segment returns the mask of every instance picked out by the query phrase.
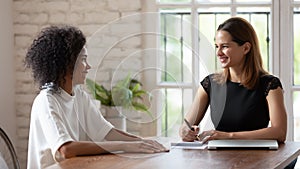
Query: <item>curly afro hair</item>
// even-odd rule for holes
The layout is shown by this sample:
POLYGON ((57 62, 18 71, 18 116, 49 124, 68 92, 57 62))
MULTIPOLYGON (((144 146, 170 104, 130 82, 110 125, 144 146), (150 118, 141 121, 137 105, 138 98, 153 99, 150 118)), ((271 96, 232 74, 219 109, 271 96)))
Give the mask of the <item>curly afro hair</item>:
POLYGON ((40 89, 44 88, 43 86, 51 84, 57 87, 54 87, 54 91, 57 91, 59 85, 65 82, 64 76, 69 72, 73 72, 77 57, 84 46, 86 42, 86 38, 81 31, 77 28, 72 26, 66 25, 59 26, 50 26, 43 29, 42 30, 29 48, 25 58, 25 68, 31 68, 32 70, 34 81, 39 84, 40 89))

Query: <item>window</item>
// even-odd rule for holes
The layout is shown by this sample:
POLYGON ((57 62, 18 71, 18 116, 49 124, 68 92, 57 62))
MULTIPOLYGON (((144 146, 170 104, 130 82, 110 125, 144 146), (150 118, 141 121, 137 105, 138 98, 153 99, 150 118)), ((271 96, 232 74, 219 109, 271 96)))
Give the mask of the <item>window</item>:
MULTIPOLYGON (((231 16, 239 16, 244 18, 251 22, 255 29, 258 35, 265 68, 275 75, 280 77, 284 88, 285 102, 288 114, 288 139, 300 140, 300 134, 296 134, 300 129, 300 109, 296 106, 300 105, 300 50, 293 46, 299 46, 300 33, 292 30, 299 30, 300 26, 297 22, 300 18, 300 0, 291 1, 279 0, 159 0, 156 1, 152 0, 152 7, 151 11, 159 12, 159 24, 158 29, 160 35, 157 39, 157 45, 160 49, 157 55, 158 60, 154 63, 159 67, 160 71, 156 71, 156 88, 161 89, 161 99, 158 99, 157 106, 160 113, 158 126, 160 134, 164 136, 178 136, 178 128, 182 123, 182 119, 184 115, 188 110, 201 80, 210 73, 221 68, 215 56, 214 42, 214 38, 216 27, 222 22, 231 16)), ((199 124, 210 127, 208 121, 204 124, 199 124)))
POLYGON ((289 71, 293 73, 293 84, 292 88, 293 92, 293 103, 294 123, 294 138, 296 141, 300 141, 300 133, 299 135, 300 127, 300 106, 299 108, 300 102, 300 47, 299 49, 300 41, 300 34, 299 29, 300 31, 300 25, 299 21, 300 17, 300 2, 299 0, 295 0, 293 4, 291 4, 291 9, 293 9, 293 50, 294 48, 293 55, 293 69, 289 71))
POLYGON ((248 20, 252 23, 260 37, 262 53, 263 53, 265 66, 268 70, 270 66, 270 34, 271 16, 270 18, 271 6, 270 0, 258 5, 253 1, 247 1, 247 5, 242 1, 233 2, 229 0, 225 1, 212 0, 208 2, 200 0, 196 1, 180 1, 164 0, 156 3, 160 14, 160 30, 161 34, 160 41, 161 50, 162 52, 158 63, 160 68, 163 72, 158 74, 159 80, 158 87, 162 89, 164 98, 161 128, 163 136, 171 136, 178 135, 178 128, 182 122, 182 118, 188 110, 200 81, 208 74, 220 69, 220 67, 216 57, 215 58, 214 39, 215 31, 218 25, 231 16, 236 15, 244 18, 248 20))

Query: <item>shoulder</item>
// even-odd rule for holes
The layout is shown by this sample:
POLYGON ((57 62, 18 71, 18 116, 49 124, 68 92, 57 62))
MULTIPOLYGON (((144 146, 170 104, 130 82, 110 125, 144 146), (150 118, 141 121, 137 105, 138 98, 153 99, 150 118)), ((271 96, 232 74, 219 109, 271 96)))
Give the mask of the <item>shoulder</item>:
POLYGON ((210 80, 212 76, 212 74, 209 74, 211 75, 207 75, 205 78, 204 77, 200 83, 204 88, 207 88, 210 84, 210 80))
POLYGON ((270 81, 275 79, 278 80, 280 79, 274 75, 268 74, 264 75, 263 74, 260 78, 260 80, 265 81, 270 81))
POLYGON ((79 98, 77 97, 82 98, 89 98, 89 94, 85 91, 81 85, 78 85, 74 86, 73 90, 75 94, 76 98, 79 98))
POLYGON ((85 91, 83 90, 81 85, 77 85, 73 87, 73 91, 75 94, 75 96, 81 96, 85 94, 85 91))
POLYGON ((212 81, 212 80, 215 76, 217 74, 210 74, 208 75, 204 78, 202 79, 201 83, 205 82, 209 82, 212 81))
POLYGON ((38 113, 41 114, 42 112, 46 113, 51 110, 52 111, 58 111, 61 107, 63 105, 67 104, 72 98, 64 93, 64 91, 53 92, 53 91, 46 89, 42 89, 36 97, 33 104, 33 108, 34 110, 38 110, 38 113))
POLYGON ((89 107, 89 105, 91 101, 91 99, 92 99, 90 94, 85 90, 83 86, 79 85, 75 86, 73 90, 75 94, 75 99, 77 103, 78 101, 79 105, 82 105, 86 107, 89 107))
POLYGON ((59 108, 61 103, 60 103, 58 99, 58 95, 53 93, 54 92, 49 91, 46 89, 42 89, 39 93, 35 98, 32 105, 31 112, 31 119, 42 119, 50 116, 50 112, 59 112, 57 111, 59 108))
POLYGON ((260 83, 262 88, 263 88, 265 96, 267 96, 270 90, 273 90, 278 88, 279 86, 282 89, 283 88, 281 82, 279 78, 273 75, 264 75, 260 77, 260 83))
POLYGON ((263 75, 262 77, 261 75, 260 81, 261 79, 261 84, 265 85, 263 86, 268 86, 272 88, 272 89, 276 88, 275 89, 278 87, 282 88, 282 86, 281 82, 279 78, 273 75, 263 75))
POLYGON ((200 83, 204 89, 207 93, 210 93, 211 83, 212 83, 214 78, 216 74, 210 74, 206 76, 200 83))
POLYGON ((53 95, 57 95, 55 94, 51 91, 47 89, 42 89, 38 94, 35 99, 34 102, 38 102, 40 104, 48 102, 54 100, 56 100, 56 97, 53 95))

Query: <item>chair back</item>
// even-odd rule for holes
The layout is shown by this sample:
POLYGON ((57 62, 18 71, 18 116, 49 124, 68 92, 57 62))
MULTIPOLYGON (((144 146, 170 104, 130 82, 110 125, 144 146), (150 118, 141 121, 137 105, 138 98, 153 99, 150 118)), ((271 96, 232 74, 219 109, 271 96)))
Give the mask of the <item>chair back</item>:
POLYGON ((0 169, 20 169, 19 163, 17 158, 15 150, 12 143, 9 138, 5 132, 1 127, 0 129, 0 169))

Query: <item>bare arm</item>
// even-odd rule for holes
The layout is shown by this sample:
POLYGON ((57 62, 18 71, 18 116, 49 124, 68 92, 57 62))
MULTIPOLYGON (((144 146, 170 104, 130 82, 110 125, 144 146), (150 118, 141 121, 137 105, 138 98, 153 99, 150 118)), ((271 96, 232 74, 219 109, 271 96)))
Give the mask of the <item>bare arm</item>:
POLYGON ((206 136, 210 136, 208 140, 219 139, 275 139, 279 141, 280 142, 284 142, 286 138, 287 124, 287 116, 284 104, 283 93, 281 88, 278 88, 274 90, 270 90, 270 91, 267 97, 268 106, 269 108, 271 126, 266 128, 251 131, 235 132, 228 132, 212 131, 208 131, 204 132, 201 134, 201 138, 204 138, 206 136))
POLYGON ((141 137, 125 132, 115 128, 112 128, 108 134, 106 135, 105 139, 111 141, 121 141, 119 140, 126 141, 141 141, 142 139, 141 137))
POLYGON ((86 155, 92 155, 110 153, 116 152, 116 151, 140 153, 149 153, 166 152, 167 150, 165 147, 150 140, 146 140, 148 141, 130 141, 132 142, 124 141, 117 141, 101 142, 93 143, 95 142, 85 141, 75 141, 66 143, 62 145, 59 149, 59 151, 64 158, 69 158, 77 156, 86 155))
POLYGON ((69 142, 62 145, 58 150, 64 158, 69 158, 82 155, 90 155, 110 153, 118 151, 129 152, 152 153, 169 151, 162 145, 154 140, 147 140, 142 138, 114 128, 106 135, 105 139, 110 140, 106 142, 77 141, 69 142))
POLYGON ((201 84, 198 89, 197 93, 194 99, 191 107, 189 111, 186 115, 185 117, 190 124, 193 125, 194 129, 194 131, 190 130, 186 124, 184 122, 182 125, 180 129, 180 133, 179 133, 183 140, 184 141, 192 141, 196 139, 196 135, 198 134, 199 130, 200 129, 196 126, 200 123, 204 116, 207 109, 209 103, 209 99, 207 94, 205 90, 203 88, 201 84))
POLYGON ((91 155, 108 153, 109 151, 106 150, 97 144, 93 142, 85 141, 71 141, 73 142, 68 142, 62 145, 59 149, 60 154, 65 158, 69 158, 82 155, 91 155))

